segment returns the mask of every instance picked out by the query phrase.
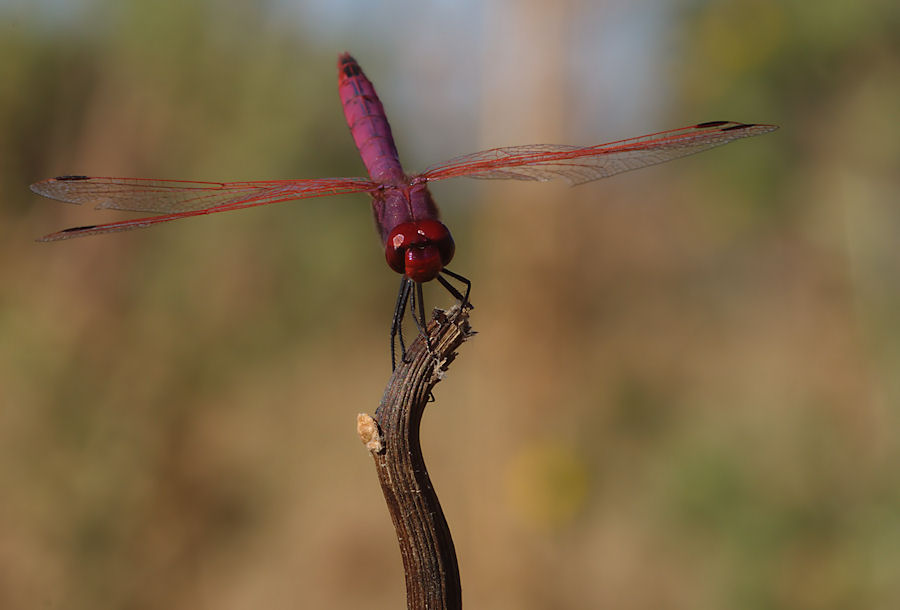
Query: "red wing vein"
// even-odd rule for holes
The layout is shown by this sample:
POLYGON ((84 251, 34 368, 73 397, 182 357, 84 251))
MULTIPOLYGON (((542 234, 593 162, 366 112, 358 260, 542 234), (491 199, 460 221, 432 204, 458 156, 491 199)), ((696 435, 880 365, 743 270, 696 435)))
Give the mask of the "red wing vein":
POLYGON ((600 145, 584 147, 546 144, 496 148, 456 158, 425 171, 421 176, 430 181, 462 176, 480 179, 510 179, 546 181, 561 178, 573 184, 580 184, 698 153, 739 139, 768 133, 775 130, 777 126, 717 121, 600 145))
POLYGON ((127 178, 91 178, 76 176, 64 176, 32 184, 31 189, 36 193, 61 201, 79 204, 94 204, 97 208, 149 212, 161 215, 156 216, 67 229, 43 237, 40 241, 52 241, 82 236, 141 228, 182 218, 246 208, 278 202, 331 195, 370 191, 379 187, 365 178, 334 178, 330 179, 216 183, 150 180, 127 178))

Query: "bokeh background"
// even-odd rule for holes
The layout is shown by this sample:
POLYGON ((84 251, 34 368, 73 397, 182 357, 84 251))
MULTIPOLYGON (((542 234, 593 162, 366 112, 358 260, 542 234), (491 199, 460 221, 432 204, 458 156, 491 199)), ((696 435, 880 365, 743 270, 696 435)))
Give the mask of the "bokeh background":
MULTIPOLYGON (((142 231, 42 245, 32 239, 61 228, 129 217, 40 199, 26 189, 35 180, 66 173, 228 181, 363 174, 336 95, 336 56, 346 49, 356 56, 380 92, 408 171, 491 146, 548 142, 591 144, 717 119, 781 124, 781 131, 691 158, 575 188, 554 184, 453 181, 432 187, 459 247, 452 269, 472 278, 475 330, 423 419, 423 447, 456 540, 466 607, 500 609, 894 609, 900 606, 900 256, 900 120, 900 5, 892 1, 712 0, 273 1, 250 3, 207 0, 0 0, 0 607, 7 609, 396 608, 405 604, 401 561, 370 459, 355 434, 355 414, 376 409, 389 373, 388 327, 398 279, 385 265, 364 196, 323 198, 189 220, 142 231)), ((449 306, 448 295, 429 286, 429 304, 449 306)))

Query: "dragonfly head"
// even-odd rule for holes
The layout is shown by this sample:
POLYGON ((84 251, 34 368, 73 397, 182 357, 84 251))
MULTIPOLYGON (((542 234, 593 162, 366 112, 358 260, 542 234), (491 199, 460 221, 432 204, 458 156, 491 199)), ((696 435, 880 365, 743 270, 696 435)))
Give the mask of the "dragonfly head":
POLYGON ((448 264, 454 255, 455 245, 448 229, 440 222, 435 219, 402 223, 391 231, 386 242, 386 260, 392 269, 419 283, 430 281, 448 264))

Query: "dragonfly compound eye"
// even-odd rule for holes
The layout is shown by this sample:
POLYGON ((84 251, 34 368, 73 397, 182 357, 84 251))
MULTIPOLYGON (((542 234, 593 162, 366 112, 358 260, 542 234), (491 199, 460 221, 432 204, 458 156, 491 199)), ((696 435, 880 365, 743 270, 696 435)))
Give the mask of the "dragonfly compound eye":
POLYGON ((393 229, 389 235, 385 247, 386 260, 391 268, 417 282, 431 281, 452 259, 455 249, 453 239, 446 227, 437 220, 425 220, 402 223, 393 229))

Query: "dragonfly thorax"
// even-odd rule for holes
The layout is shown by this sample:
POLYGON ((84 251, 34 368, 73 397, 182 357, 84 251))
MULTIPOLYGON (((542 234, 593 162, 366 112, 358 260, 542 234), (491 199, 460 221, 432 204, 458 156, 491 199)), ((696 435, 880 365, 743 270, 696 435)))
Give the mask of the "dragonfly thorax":
POLYGON ((401 223, 391 231, 386 242, 385 253, 388 264, 392 269, 419 283, 430 281, 449 263, 455 253, 455 245, 449 230, 440 222, 433 219, 401 223))

